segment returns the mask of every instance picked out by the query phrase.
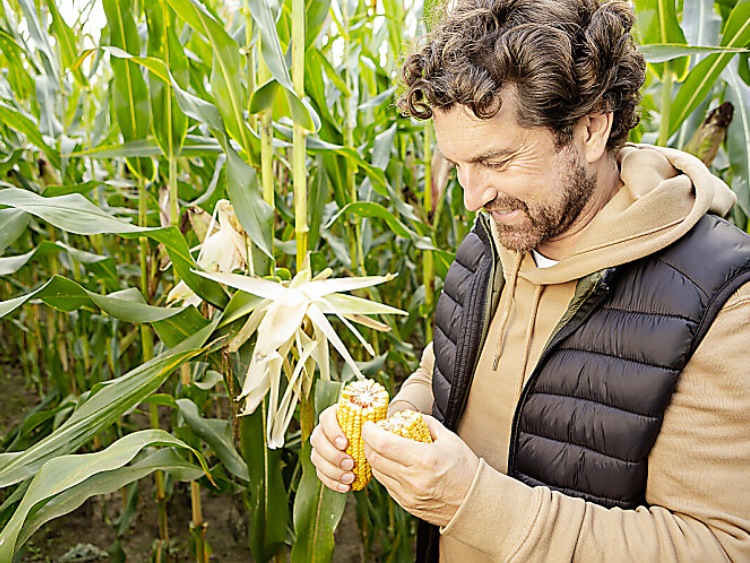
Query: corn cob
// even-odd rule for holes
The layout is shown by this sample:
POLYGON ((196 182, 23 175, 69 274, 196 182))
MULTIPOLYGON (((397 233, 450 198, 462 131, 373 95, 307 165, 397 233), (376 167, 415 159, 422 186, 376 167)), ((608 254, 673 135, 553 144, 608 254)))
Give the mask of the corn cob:
POLYGON ((433 441, 428 427, 421 413, 408 409, 393 414, 388 418, 380 421, 376 424, 382 428, 403 437, 421 442, 430 443, 433 441))
POLYGON ((337 419, 349 442, 346 452, 354 459, 354 466, 355 480, 352 484, 352 491, 358 491, 364 488, 372 478, 372 471, 364 453, 364 443, 361 437, 361 430, 364 423, 369 420, 375 422, 386 418, 389 397, 387 392, 383 386, 372 380, 363 380, 350 383, 344 389, 338 404, 337 419))

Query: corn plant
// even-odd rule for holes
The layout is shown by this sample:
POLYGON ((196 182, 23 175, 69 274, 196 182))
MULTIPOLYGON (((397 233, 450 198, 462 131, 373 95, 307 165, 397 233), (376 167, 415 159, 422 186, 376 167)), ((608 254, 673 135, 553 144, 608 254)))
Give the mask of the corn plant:
MULTIPOLYGON (((309 434, 320 411, 337 400, 342 383, 363 373, 379 380, 391 393, 416 366, 419 351, 431 337, 430 319, 454 250, 471 226, 472 217, 463 209, 461 192, 435 147, 430 125, 402 118, 394 108, 399 57, 423 30, 434 2, 387 0, 243 0, 228 4, 212 0, 90 0, 76 21, 66 21, 54 0, 0 0, 0 341, 21 366, 26 384, 38 391, 42 402, 3 439, 0 457, 0 561, 12 560, 36 529, 80 506, 87 498, 118 490, 153 474, 159 513, 153 559, 166 562, 174 557, 169 518, 169 482, 189 482, 195 559, 206 562, 211 549, 201 509, 202 493, 240 494, 247 508, 249 545, 255 560, 330 561, 346 497, 321 487, 310 461, 309 434), (86 16, 100 6, 107 20, 98 37, 83 33, 86 16), (134 427, 130 413, 145 407, 151 427, 134 427)), ((740 196, 734 219, 745 229, 750 211, 750 98, 748 60, 750 1, 636 0, 637 34, 649 63, 641 123, 631 139, 683 147, 704 157, 740 196), (706 114, 728 101, 734 109, 732 123, 703 125, 706 114)), ((384 560, 409 560, 416 525, 376 483, 355 495, 363 546, 384 560)))

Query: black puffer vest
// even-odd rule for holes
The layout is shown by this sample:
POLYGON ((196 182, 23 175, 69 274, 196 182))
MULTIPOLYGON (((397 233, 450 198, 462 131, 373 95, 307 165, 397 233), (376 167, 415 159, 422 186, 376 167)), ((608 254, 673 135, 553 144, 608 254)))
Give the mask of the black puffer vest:
MULTIPOLYGON (((539 485, 609 507, 631 509, 646 503, 647 458, 661 427, 662 420, 680 374, 727 299, 750 278, 750 237, 724 220, 708 214, 681 240, 652 256, 580 279, 576 295, 533 371, 517 404, 510 444, 508 474, 531 486, 539 485)), ((500 292, 502 277, 486 219, 482 216, 460 247, 437 306, 434 335, 435 367, 433 376, 434 414, 448 428, 455 431, 468 397, 475 369, 500 292)), ((418 542, 417 561, 437 561, 437 529, 422 522, 418 542)))

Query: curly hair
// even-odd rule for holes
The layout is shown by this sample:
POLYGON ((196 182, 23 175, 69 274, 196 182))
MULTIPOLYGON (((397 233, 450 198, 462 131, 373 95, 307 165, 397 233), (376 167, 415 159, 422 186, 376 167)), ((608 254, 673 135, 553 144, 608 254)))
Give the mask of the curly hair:
POLYGON ((430 119, 434 108, 447 112, 456 104, 466 105, 478 118, 492 118, 500 109, 500 92, 504 86, 515 85, 518 93, 518 124, 525 127, 546 127, 555 133, 558 144, 567 144, 572 138, 573 125, 582 117, 593 111, 608 111, 614 116, 608 147, 613 150, 624 143, 630 130, 638 123, 639 90, 645 79, 645 60, 636 48, 630 33, 634 17, 629 5, 624 1, 614 0, 601 3, 597 0, 457 0, 436 25, 421 48, 407 57, 402 72, 405 92, 398 101, 399 108, 406 114, 422 119, 430 119))

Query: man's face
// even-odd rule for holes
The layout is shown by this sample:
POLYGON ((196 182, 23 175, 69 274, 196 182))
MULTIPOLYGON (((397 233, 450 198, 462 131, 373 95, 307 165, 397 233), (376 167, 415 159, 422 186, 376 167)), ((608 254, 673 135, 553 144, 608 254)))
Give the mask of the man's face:
POLYGON ((492 119, 480 119, 464 106, 455 106, 448 112, 435 111, 433 118, 437 141, 442 153, 457 169, 458 180, 464 189, 464 204, 471 212, 485 208, 497 225, 501 244, 511 250, 528 251, 565 233, 579 216, 594 191, 596 179, 587 176, 584 159, 576 148, 575 141, 565 147, 557 147, 552 133, 545 129, 529 129, 518 126, 515 119, 515 95, 504 95, 501 110, 492 119))

